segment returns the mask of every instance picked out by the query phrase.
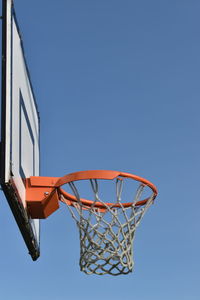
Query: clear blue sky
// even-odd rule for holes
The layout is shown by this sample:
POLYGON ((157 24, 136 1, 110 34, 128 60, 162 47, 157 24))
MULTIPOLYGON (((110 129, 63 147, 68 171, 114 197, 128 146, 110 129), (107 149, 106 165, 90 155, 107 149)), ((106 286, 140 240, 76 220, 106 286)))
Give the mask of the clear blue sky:
POLYGON ((151 0, 60 0, 56 1, 48 0, 36 1, 15 0, 15 7, 25 47, 25 51, 38 104, 41 118, 41 176, 60 176, 74 171, 92 169, 107 169, 125 171, 145 177, 157 185, 159 192, 159 196, 144 218, 137 230, 134 248, 135 269, 133 274, 119 277, 87 275, 79 271, 79 237, 77 227, 64 206, 47 220, 42 221, 41 236, 41 258, 37 261, 32 263, 2 192, 0 198, 0 235, 1 239, 0 260, 0 298, 6 300, 66 300, 136 299, 141 300, 200 300, 200 258, 199 211, 200 207, 199 190, 200 166, 199 156, 200 150, 199 128, 200 94, 200 2, 196 0, 151 0))

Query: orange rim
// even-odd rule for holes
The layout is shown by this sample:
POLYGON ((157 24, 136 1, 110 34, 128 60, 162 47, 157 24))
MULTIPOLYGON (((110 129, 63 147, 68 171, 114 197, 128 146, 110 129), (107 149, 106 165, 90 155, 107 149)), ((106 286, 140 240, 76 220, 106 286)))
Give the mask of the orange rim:
MULTIPOLYGON (((111 180, 120 177, 130 178, 136 181, 138 181, 149 187, 152 190, 153 194, 153 201, 156 197, 158 193, 157 189, 154 184, 153 184, 149 181, 139 176, 128 173, 115 171, 99 170, 91 170, 89 171, 82 171, 69 174, 62 177, 57 181, 56 186, 59 190, 60 194, 66 199, 67 204, 72 205, 73 207, 73 203, 77 202, 77 200, 75 196, 69 193, 68 193, 61 188, 62 185, 75 181, 84 180, 96 179, 100 179, 111 180)), ((120 203, 122 204, 116 203, 106 203, 106 201, 104 206, 104 204, 100 202, 96 202, 94 207, 96 208, 105 209, 107 205, 108 206, 114 208, 119 208, 122 206, 126 208, 126 207, 130 207, 133 203, 134 202, 120 203)), ((94 201, 81 198, 80 201, 86 206, 91 207, 94 203, 94 201)), ((150 198, 150 197, 147 198, 142 200, 135 203, 136 206, 140 206, 145 205, 150 198)))

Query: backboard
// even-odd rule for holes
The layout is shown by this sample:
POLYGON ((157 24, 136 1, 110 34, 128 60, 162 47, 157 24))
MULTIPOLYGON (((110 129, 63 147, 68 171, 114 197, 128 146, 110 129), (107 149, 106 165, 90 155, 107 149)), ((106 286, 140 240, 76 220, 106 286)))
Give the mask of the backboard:
POLYGON ((39 220, 33 220, 28 216, 26 208, 26 201, 25 178, 32 176, 39 176, 39 116, 27 66, 24 54, 24 50, 20 33, 15 14, 12 0, 3 0, 2 17, 3 15, 2 34, 2 84, 1 129, 1 161, 0 168, 1 186, 26 244, 32 259, 35 260, 39 257, 39 220))

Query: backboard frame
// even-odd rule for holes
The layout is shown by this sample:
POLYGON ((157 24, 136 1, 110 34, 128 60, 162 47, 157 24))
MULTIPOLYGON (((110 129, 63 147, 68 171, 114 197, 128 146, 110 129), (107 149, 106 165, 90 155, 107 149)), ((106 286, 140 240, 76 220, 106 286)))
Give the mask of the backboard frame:
MULTIPOLYGON (((12 0, 2 0, 2 89, 1 94, 2 98, 1 103, 1 138, 0 171, 0 181, 2 189, 6 197, 11 210, 30 254, 33 260, 36 260, 40 255, 40 251, 39 232, 37 238, 34 229, 34 220, 31 219, 28 214, 25 206, 22 201, 14 182, 13 178, 11 162, 11 152, 9 143, 12 143, 11 139, 8 143, 8 136, 11 135, 12 128, 11 124, 6 125, 6 119, 11 108, 7 97, 11 97, 11 103, 12 101, 12 53, 11 46, 12 42, 13 26, 12 22, 14 20, 20 40, 20 44, 23 62, 25 66, 28 84, 34 103, 34 107, 39 121, 39 115, 35 98, 25 57, 23 45, 19 28, 16 17, 12 0), (10 155, 8 159, 8 152, 10 152, 10 155)), ((34 176, 36 174, 30 174, 34 176)))

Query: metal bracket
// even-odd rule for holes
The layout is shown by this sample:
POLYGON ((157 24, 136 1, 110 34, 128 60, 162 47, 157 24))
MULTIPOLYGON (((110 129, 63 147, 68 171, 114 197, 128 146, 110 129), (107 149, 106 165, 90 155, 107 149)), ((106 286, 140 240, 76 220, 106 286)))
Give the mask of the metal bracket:
POLYGON ((57 182, 59 178, 55 177, 29 177, 31 178, 27 178, 25 183, 26 189, 26 195, 27 211, 31 218, 36 219, 41 219, 46 218, 59 208, 59 198, 58 191, 56 187, 56 182, 57 182))

